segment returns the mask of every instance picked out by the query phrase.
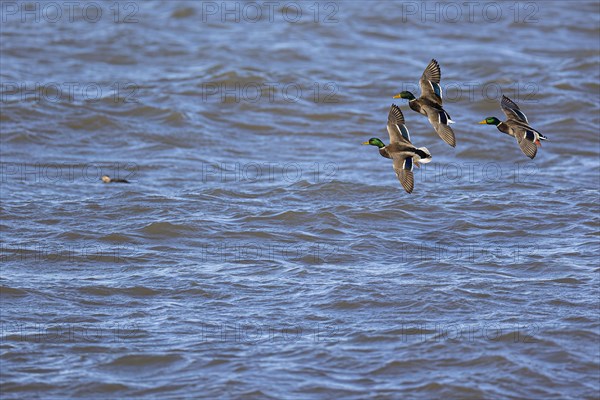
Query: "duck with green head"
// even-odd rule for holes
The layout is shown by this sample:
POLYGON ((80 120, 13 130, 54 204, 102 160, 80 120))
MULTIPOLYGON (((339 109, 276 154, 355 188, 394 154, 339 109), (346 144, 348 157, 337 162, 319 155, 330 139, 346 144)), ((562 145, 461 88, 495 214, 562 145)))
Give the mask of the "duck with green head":
POLYGON ((541 140, 547 140, 547 138, 538 131, 531 127, 525 114, 520 109, 517 104, 507 97, 503 95, 501 102, 501 107, 507 118, 507 121, 501 121, 495 117, 489 117, 479 122, 479 124, 495 125, 499 131, 509 135, 515 137, 523 153, 533 160, 537 153, 537 147, 541 147, 541 140))
POLYGON ((454 123, 449 115, 442 107, 442 90, 440 85, 441 77, 441 70, 437 61, 433 58, 423 73, 420 79, 419 83, 421 90, 421 95, 418 99, 409 91, 403 91, 392 98, 398 98, 407 99, 410 108, 415 111, 426 116, 438 135, 450 146, 455 147, 456 143, 455 135, 452 129, 449 125, 454 123))
POLYGON ((380 155, 393 160, 393 167, 398 178, 403 187, 408 193, 412 193, 414 186, 413 165, 420 166, 420 163, 426 163, 430 162, 432 157, 429 151, 426 147, 416 148, 410 141, 410 135, 408 130, 405 125, 404 117, 400 109, 397 105, 393 104, 389 111, 387 127, 390 142, 387 146, 378 138, 372 138, 362 144, 376 146, 379 150, 380 155))

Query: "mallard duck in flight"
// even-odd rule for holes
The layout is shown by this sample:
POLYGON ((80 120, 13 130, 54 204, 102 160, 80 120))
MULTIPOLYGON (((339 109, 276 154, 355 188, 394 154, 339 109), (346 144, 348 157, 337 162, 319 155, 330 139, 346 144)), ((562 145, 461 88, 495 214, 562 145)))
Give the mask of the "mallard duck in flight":
POLYGON ((519 109, 518 105, 507 97, 503 95, 501 102, 501 107, 507 118, 507 121, 501 121, 495 117, 489 117, 478 123, 481 124, 495 125, 498 130, 516 138, 519 145, 523 153, 532 159, 536 156, 537 148, 542 146, 540 140, 547 140, 547 138, 538 131, 531 127, 525 114, 519 109))
POLYGON ((432 155, 426 147, 416 148, 410 141, 410 135, 408 130, 405 125, 404 117, 400 109, 397 105, 393 104, 390 109, 388 117, 387 129, 389 134, 390 142, 387 146, 378 138, 372 138, 362 144, 367 145, 372 145, 378 147, 380 155, 393 160, 393 167, 400 182, 404 188, 408 193, 412 193, 414 186, 413 165, 420 166, 419 163, 427 163, 431 161, 432 155))
POLYGON ((455 134, 449 124, 454 123, 448 113, 442 107, 442 90, 440 85, 441 75, 441 71, 438 62, 433 58, 422 75, 419 82, 421 91, 421 95, 418 99, 409 91, 403 91, 392 98, 401 98, 409 100, 408 104, 411 109, 426 116, 438 135, 448 144, 454 148, 456 144, 455 134))

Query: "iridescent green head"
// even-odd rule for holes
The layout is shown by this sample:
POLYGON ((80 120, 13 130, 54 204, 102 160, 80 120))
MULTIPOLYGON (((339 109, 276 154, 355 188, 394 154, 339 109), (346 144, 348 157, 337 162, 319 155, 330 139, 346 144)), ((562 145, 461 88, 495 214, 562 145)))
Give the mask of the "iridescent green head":
POLYGON ((489 117, 479 122, 479 124, 483 124, 494 125, 496 126, 500 124, 501 122, 498 118, 494 117, 489 117))
POLYGON ((371 145, 379 147, 377 148, 381 148, 385 147, 385 145, 380 139, 376 138, 372 138, 368 140, 370 141, 364 142, 361 144, 366 145, 371 145))
POLYGON ((398 94, 392 97, 395 99, 399 98, 411 100, 415 99, 415 96, 409 91, 403 91, 398 94))

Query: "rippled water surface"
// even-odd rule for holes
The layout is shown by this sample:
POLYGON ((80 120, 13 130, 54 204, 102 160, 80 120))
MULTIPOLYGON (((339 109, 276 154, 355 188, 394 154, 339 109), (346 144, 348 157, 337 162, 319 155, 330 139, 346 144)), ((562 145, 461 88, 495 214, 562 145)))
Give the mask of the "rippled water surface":
POLYGON ((600 397, 599 240, 600 7, 598 2, 482 2, 469 8, 462 2, 351 2, 245 3, 149 1, 80 3, 2 2, 1 60, 1 327, 0 334, 2 399, 43 398, 334 398, 477 398, 592 399, 600 397), (374 136, 388 140, 385 124, 393 100, 402 107, 414 145, 429 147, 434 160, 415 172, 415 193, 404 193, 388 160, 360 143, 374 136), (418 92, 417 80, 432 57, 440 61, 446 109, 452 116, 458 144, 454 150, 439 139, 425 118, 391 97, 403 89, 418 92), (533 126, 549 137, 532 162, 521 152, 515 140, 478 122, 488 116, 504 117, 497 102, 502 92, 517 102, 533 126), (130 180, 129 184, 102 184, 103 175, 130 180))

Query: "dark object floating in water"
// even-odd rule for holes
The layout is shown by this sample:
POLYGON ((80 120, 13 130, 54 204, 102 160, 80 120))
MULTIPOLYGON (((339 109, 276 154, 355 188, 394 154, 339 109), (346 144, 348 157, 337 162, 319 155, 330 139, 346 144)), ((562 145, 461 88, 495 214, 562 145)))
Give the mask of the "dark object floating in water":
POLYGON ((131 183, 125 179, 113 179, 106 175, 105 175, 101 177, 101 180, 105 183, 131 183))

